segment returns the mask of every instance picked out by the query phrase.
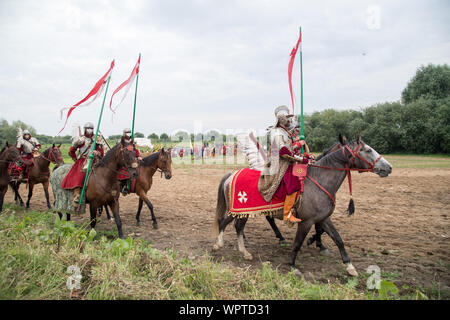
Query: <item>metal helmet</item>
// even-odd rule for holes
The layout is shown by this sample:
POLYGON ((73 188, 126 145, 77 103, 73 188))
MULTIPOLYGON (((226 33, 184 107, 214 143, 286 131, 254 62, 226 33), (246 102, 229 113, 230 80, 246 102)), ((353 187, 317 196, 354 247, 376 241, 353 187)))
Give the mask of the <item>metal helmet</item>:
POLYGON ((131 129, 129 128, 125 128, 123 131, 124 136, 126 133, 130 133, 131 135, 131 129))
POLYGON ((93 123, 89 122, 87 122, 84 126, 83 128, 85 129, 89 128, 90 129, 94 129, 94 127, 93 123))
POLYGON ((25 129, 24 131, 23 129, 23 135, 29 134, 30 135, 32 134, 28 131, 30 130, 25 129))
POLYGON ((286 127, 289 127, 293 125, 292 119, 288 119, 293 117, 294 115, 290 113, 290 111, 288 107, 284 105, 277 107, 274 112, 276 118, 276 122, 275 126, 282 125, 286 127))

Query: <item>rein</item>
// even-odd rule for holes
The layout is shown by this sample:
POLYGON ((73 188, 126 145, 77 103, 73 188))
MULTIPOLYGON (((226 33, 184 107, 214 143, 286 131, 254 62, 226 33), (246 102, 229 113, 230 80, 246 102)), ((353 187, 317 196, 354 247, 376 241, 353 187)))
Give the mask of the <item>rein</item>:
MULTIPOLYGON (((345 150, 348 150, 352 156, 351 161, 351 165, 349 169, 348 163, 345 164, 345 168, 338 168, 326 166, 314 165, 310 165, 308 166, 324 169, 343 171, 345 171, 348 179, 350 197, 351 197, 350 203, 353 204, 352 192, 351 171, 366 172, 374 172, 374 168, 376 164, 382 157, 381 154, 377 159, 371 163, 362 157, 358 152, 362 146, 361 142, 354 152, 346 145, 342 147, 342 151, 345 158, 345 150), (370 167, 366 169, 354 168, 354 161, 357 157, 370 167)), ((307 178, 317 185, 321 190, 329 196, 332 201, 333 205, 335 205, 335 199, 322 185, 312 178, 307 173, 307 178)))
POLYGON ((56 161, 59 161, 63 160, 62 157, 57 158, 56 156, 53 152, 53 148, 50 148, 49 153, 49 154, 48 158, 43 155, 45 154, 41 153, 39 157, 41 157, 46 160, 56 165, 58 162, 56 161), (52 157, 50 156, 53 156, 53 160, 49 159, 52 157))

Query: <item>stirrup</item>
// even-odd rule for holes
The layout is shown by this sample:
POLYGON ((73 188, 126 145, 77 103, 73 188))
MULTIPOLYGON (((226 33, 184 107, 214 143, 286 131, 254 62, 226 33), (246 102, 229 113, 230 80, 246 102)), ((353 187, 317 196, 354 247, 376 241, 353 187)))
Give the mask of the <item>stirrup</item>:
POLYGON ((293 211, 289 212, 288 217, 287 215, 286 221, 288 221, 292 223, 297 223, 301 222, 301 219, 296 218, 292 213, 292 212, 293 211))

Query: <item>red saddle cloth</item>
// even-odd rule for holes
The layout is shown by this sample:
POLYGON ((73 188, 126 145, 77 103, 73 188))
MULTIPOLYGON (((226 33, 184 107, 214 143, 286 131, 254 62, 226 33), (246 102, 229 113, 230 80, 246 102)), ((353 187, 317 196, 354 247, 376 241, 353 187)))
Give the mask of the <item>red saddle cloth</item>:
POLYGON ((243 216, 251 214, 269 214, 283 209, 285 197, 280 199, 273 197, 271 202, 266 202, 259 192, 258 187, 258 183, 261 172, 256 170, 247 168, 240 170, 233 176, 230 188, 230 210, 229 214, 234 216, 236 215, 243 216))

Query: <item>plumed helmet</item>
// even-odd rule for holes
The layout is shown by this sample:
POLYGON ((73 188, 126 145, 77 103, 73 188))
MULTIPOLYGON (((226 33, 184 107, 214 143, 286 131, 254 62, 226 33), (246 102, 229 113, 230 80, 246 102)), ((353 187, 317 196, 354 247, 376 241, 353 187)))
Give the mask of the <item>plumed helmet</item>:
POLYGON ((83 128, 85 129, 90 128, 90 129, 94 129, 94 127, 93 123, 89 122, 87 122, 84 126, 83 128))
POLYGON ((294 115, 290 113, 290 111, 288 107, 284 105, 277 107, 274 112, 276 118, 276 122, 275 126, 279 124, 284 125, 284 126, 287 124, 288 120, 288 118, 295 116, 294 115))

